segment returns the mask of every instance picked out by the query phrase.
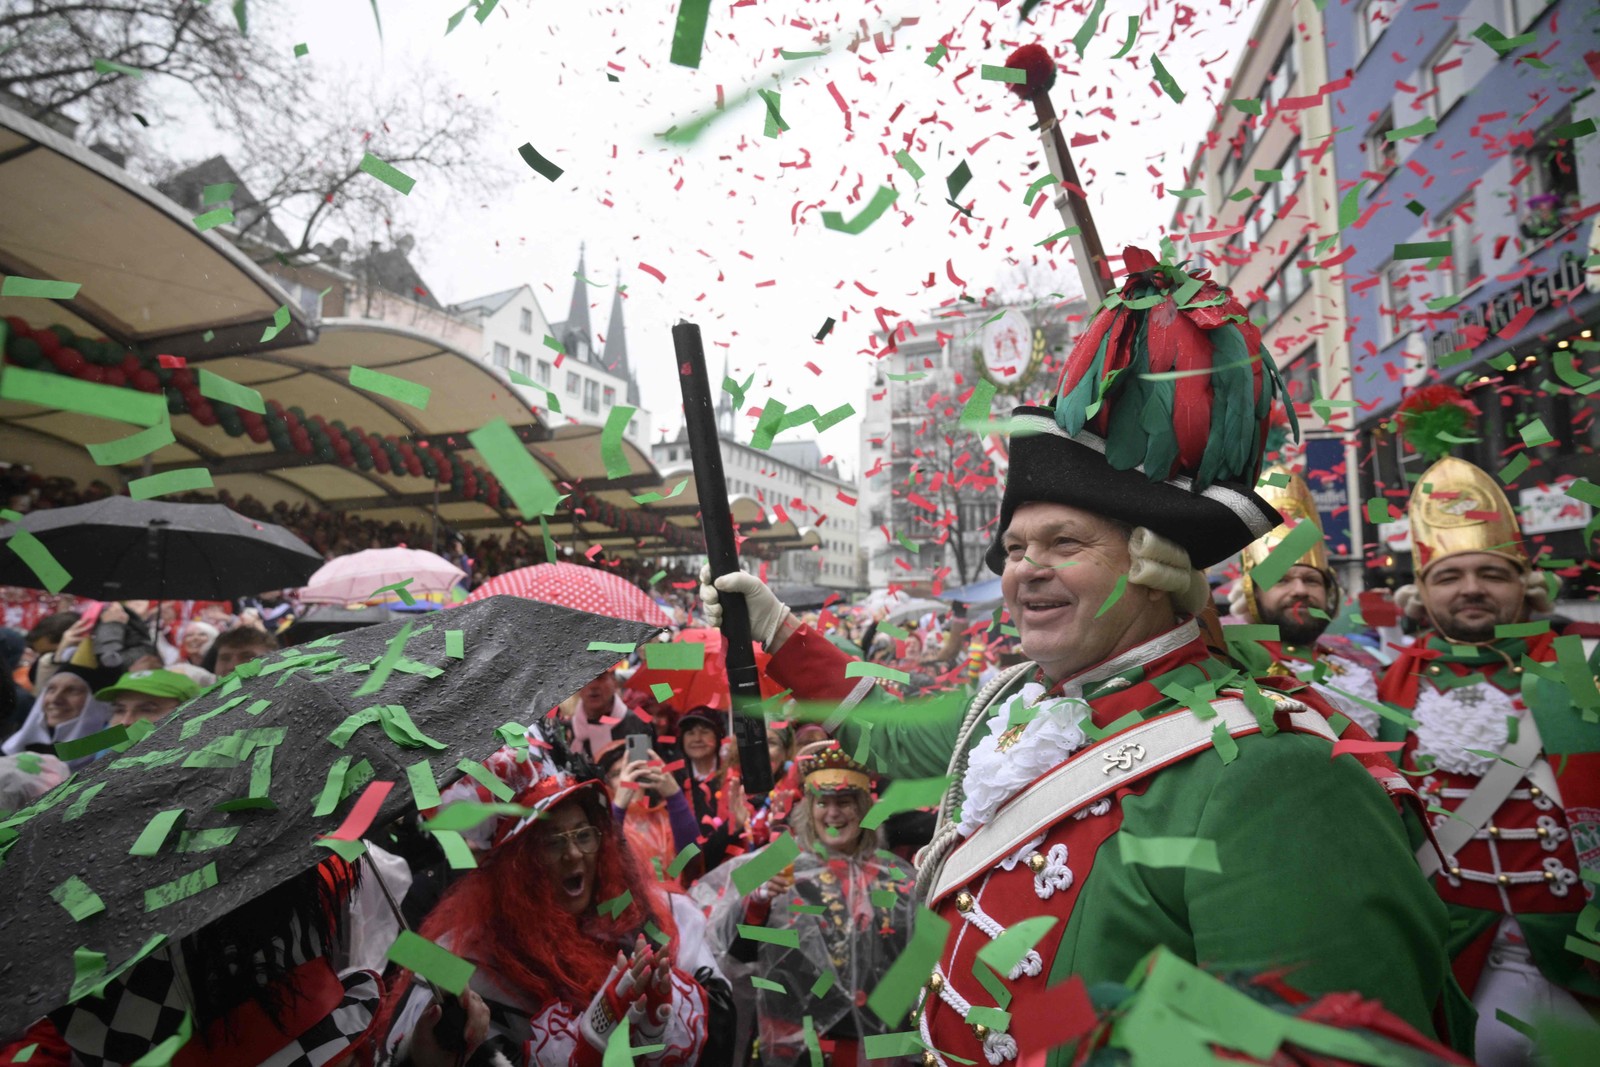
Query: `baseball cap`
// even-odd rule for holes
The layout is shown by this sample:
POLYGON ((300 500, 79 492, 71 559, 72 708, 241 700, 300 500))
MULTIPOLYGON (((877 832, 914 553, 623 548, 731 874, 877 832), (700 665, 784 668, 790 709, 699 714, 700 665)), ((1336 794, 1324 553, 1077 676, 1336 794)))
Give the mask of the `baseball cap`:
POLYGON ((98 700, 111 701, 122 695, 134 693, 161 698, 176 699, 181 703, 200 695, 201 689, 196 682, 182 674, 166 670, 153 670, 125 674, 114 684, 95 693, 98 700))

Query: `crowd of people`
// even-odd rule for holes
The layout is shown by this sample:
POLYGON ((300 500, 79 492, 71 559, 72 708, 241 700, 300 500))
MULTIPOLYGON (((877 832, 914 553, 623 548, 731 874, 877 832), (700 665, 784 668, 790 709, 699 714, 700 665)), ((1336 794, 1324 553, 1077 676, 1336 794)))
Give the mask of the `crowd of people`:
MULTIPOLYGON (((1227 292, 1129 248, 1121 305, 1101 311, 1085 337, 1125 328, 1132 372, 1100 387, 1094 343, 1076 346, 1053 404, 1014 412, 1008 477, 986 566, 999 575, 1009 624, 956 611, 912 621, 833 604, 799 615, 752 573, 689 576, 679 625, 721 630, 726 595, 742 595, 770 693, 765 752, 738 751, 723 668, 708 655, 696 701, 658 688, 638 648, 533 723, 498 727, 502 747, 444 784, 408 772, 419 809, 364 840, 359 859, 338 853, 38 1019, 0 1049, 0 1064, 153 1063, 180 1016, 194 1032, 172 1063, 582 1065, 1085 1064, 1143 1047, 1143 1062, 1233 1061, 1523 1066, 1554 1046, 1591 1050, 1600 1042, 1600 939, 1590 898, 1600 879, 1600 691, 1581 636, 1552 624, 1549 583, 1525 546, 1517 515, 1494 476, 1448 455, 1431 464, 1408 501, 1416 578, 1387 605, 1362 601, 1366 631, 1330 632, 1345 604, 1306 482, 1291 470, 1262 472, 1261 441, 1282 385, 1259 367, 1212 379, 1167 441, 1134 383, 1154 365, 1260 347, 1227 292), (414 952, 393 960, 402 924, 466 969, 452 981, 414 952), (1236 559, 1229 630, 1219 626, 1207 570, 1236 559)), ((14 708, 0 766, 0 801, 27 833, 32 801, 74 773, 94 774, 102 729, 138 734, 276 647, 282 618, 259 602, 206 606, 180 622, 166 604, 125 599, 51 616, 4 640, 14 708)))

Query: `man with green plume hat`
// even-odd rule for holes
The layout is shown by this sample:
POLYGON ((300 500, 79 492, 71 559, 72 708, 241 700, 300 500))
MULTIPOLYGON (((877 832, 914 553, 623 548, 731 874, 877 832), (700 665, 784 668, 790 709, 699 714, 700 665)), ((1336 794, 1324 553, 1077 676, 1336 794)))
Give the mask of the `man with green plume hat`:
POLYGON ((1220 971, 1281 972, 1306 993, 1357 992, 1428 1033, 1448 983, 1444 910, 1418 873, 1401 823, 1378 777, 1401 781, 1383 755, 1333 755, 1332 707, 1301 681, 1253 678, 1206 647, 1196 617, 1210 602, 1203 572, 1275 528, 1283 518, 1255 492, 1265 428, 1282 388, 1255 328, 1236 299, 1205 276, 1131 248, 1123 254, 1127 277, 1076 343, 1051 403, 1016 408, 1010 421, 1010 465, 988 565, 997 574, 1027 662, 1000 673, 971 700, 899 711, 878 685, 750 575, 701 576, 707 619, 720 626, 722 594, 744 595, 754 636, 773 653, 767 672, 803 700, 828 703, 841 745, 892 778, 948 778, 935 836, 917 864, 923 928, 941 932, 942 948, 915 1018, 928 1064, 1070 1061, 1075 1028, 1069 977, 1090 985, 1123 981, 1156 945, 1220 971), (976 955, 1027 918, 1056 920, 1001 974, 976 955))
POLYGON ((1477 1051, 1482 1063, 1528 1063, 1533 1042, 1500 1014, 1529 1025, 1551 1015, 1586 1028, 1590 1042, 1600 1042, 1593 1016, 1600 1007, 1600 938, 1589 902, 1600 879, 1600 694, 1577 637, 1557 637, 1545 623, 1529 623, 1529 614, 1550 610, 1547 581, 1527 553, 1515 512, 1495 479, 1468 461, 1446 456, 1423 473, 1408 505, 1416 581, 1395 594, 1400 607, 1425 629, 1382 675, 1381 698, 1409 713, 1410 723, 1384 721, 1380 738, 1404 743, 1402 759, 1429 805, 1439 848, 1419 851, 1418 858, 1450 912, 1452 971, 1478 1007, 1477 1051))

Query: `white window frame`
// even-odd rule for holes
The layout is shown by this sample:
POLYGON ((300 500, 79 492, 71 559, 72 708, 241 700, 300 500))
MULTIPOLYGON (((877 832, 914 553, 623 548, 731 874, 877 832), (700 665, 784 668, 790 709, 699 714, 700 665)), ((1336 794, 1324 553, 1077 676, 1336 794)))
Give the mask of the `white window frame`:
POLYGON ((1409 271, 1404 262, 1389 261, 1382 269, 1380 292, 1380 348, 1393 344, 1404 335, 1400 327, 1400 312, 1403 306, 1409 306, 1409 292, 1414 280, 1409 279, 1409 271), (1403 292, 1395 284, 1396 269, 1402 275, 1407 276, 1408 280, 1403 292))
POLYGON ((1450 226, 1450 239, 1452 246, 1451 269, 1445 273, 1449 288, 1448 295, 1463 294, 1483 272, 1481 240, 1476 220, 1477 207, 1475 194, 1469 194, 1450 208, 1446 215, 1450 226))
POLYGON ((511 355, 511 351, 509 346, 503 343, 495 342, 493 348, 493 361, 495 365, 503 369, 509 368, 511 355))
POLYGON ((537 361, 536 367, 537 371, 537 380, 541 385, 550 386, 552 377, 552 366, 550 362, 542 359, 537 361))
POLYGON ((533 315, 531 309, 525 308, 520 308, 520 326, 521 332, 531 335, 533 331, 533 315))
POLYGON ((1424 92, 1433 92, 1426 101, 1430 116, 1437 120, 1442 120, 1455 104, 1464 97, 1468 89, 1466 74, 1465 53, 1452 29, 1449 36, 1422 66, 1421 77, 1424 92), (1462 60, 1456 66, 1444 74, 1444 78, 1454 83, 1454 95, 1447 99, 1442 89, 1440 76, 1435 72, 1437 67, 1453 60, 1462 60))
POLYGON ((515 355, 516 365, 517 372, 527 378, 530 374, 532 369, 531 357, 528 353, 518 350, 515 355))
POLYGON ((1555 0, 1507 0, 1507 23, 1511 28, 1508 36, 1519 35, 1534 24, 1553 4, 1555 0))
POLYGON ((581 386, 582 378, 576 371, 568 371, 566 383, 566 391, 569 395, 577 397, 581 394, 582 384, 581 386))
POLYGON ((1392 108, 1386 110, 1369 129, 1363 143, 1369 171, 1386 175, 1399 166, 1399 142, 1388 140, 1386 134, 1396 128, 1392 108))
POLYGON ((1392 23, 1401 6, 1400 0, 1362 0, 1355 12, 1357 39, 1356 61, 1357 65, 1374 49, 1392 23))

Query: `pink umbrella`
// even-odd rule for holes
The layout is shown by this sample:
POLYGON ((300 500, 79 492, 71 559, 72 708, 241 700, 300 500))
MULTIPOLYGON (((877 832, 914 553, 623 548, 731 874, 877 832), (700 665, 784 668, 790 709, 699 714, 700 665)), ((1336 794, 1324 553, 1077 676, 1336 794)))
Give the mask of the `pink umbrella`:
POLYGON ((474 590, 467 600, 472 602, 496 595, 512 595, 616 618, 628 619, 658 626, 670 626, 672 620, 646 592, 613 572, 566 563, 547 563, 521 568, 496 576, 474 590))
MULTIPOLYGON (((447 602, 450 590, 465 578, 465 573, 452 563, 432 552, 407 548, 383 548, 366 550, 334 558, 313 574, 298 596, 303 603, 348 604, 369 601, 375 591, 410 580, 405 590, 416 600, 430 600, 441 603, 447 602)), ((391 592, 375 598, 382 601, 399 600, 395 593, 391 592)))

